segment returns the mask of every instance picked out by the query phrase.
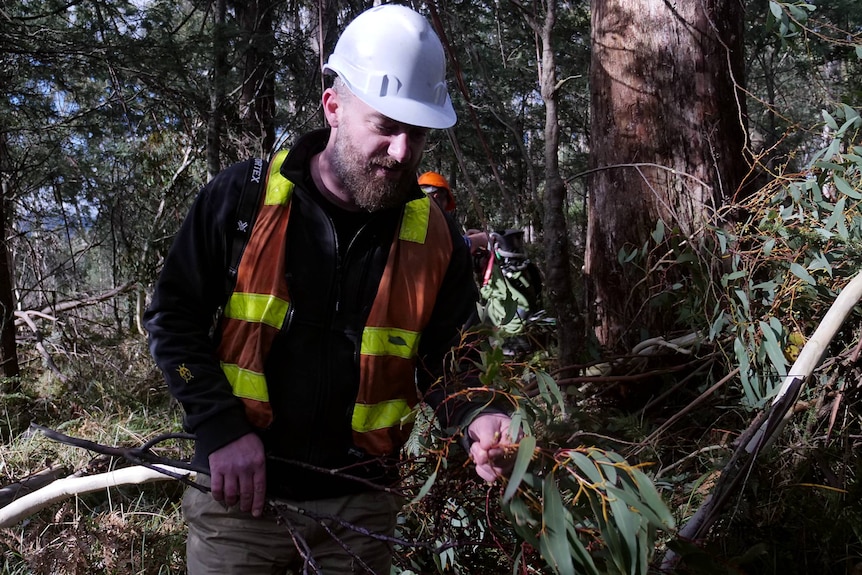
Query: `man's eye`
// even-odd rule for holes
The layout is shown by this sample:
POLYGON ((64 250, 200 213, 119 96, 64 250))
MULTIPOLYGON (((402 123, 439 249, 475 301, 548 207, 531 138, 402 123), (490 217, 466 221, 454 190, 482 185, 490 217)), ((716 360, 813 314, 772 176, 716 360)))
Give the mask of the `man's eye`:
POLYGON ((385 135, 391 135, 397 131, 397 126, 390 124, 382 123, 378 123, 375 127, 378 132, 385 135))

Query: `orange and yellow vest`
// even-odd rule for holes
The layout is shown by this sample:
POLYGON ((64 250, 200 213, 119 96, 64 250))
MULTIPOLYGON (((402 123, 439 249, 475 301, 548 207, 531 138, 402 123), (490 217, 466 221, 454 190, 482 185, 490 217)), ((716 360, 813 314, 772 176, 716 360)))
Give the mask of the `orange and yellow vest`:
MULTIPOLYGON (((361 339, 360 358, 360 382, 351 422, 355 445, 372 456, 390 455, 402 446, 411 430, 413 411, 420 398, 415 382, 415 370, 421 333, 428 322, 451 257, 452 242, 447 223, 441 211, 433 208, 427 196, 406 203, 361 339)), ((288 318, 290 306, 286 276, 286 244, 291 195, 295 185, 281 174, 280 169, 288 152, 283 150, 275 156, 270 164, 256 219, 238 269, 236 284, 225 306, 218 352, 222 368, 236 396, 242 399, 249 419, 253 425, 264 429, 271 424, 273 416, 263 367, 275 338, 288 318)))

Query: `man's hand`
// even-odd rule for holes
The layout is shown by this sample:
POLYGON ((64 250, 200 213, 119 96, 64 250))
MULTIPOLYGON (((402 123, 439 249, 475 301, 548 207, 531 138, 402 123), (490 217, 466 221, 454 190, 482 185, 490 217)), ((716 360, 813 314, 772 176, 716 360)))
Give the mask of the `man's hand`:
POLYGON ((253 433, 249 433, 211 453, 209 457, 209 463, 211 475, 211 492, 214 499, 229 506, 239 503, 240 509, 245 512, 251 511, 253 516, 258 517, 263 513, 266 490, 265 457, 263 445, 259 437, 253 433))
POLYGON ((477 474, 487 482, 492 483, 499 477, 509 473, 514 463, 515 452, 514 445, 510 440, 509 433, 510 417, 504 414, 494 413, 478 415, 468 426, 468 436, 473 442, 470 448, 470 455, 475 464, 477 474))

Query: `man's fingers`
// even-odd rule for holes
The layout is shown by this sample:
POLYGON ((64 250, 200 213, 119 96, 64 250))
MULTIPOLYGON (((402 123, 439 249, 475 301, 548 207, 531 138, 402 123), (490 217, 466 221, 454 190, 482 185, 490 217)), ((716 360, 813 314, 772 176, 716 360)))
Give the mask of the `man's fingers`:
POLYGON ((223 493, 224 478, 221 473, 213 472, 211 476, 211 484, 210 488, 213 499, 220 502, 224 500, 224 491, 223 493))
POLYGON ((495 473, 492 467, 488 465, 477 465, 476 470, 477 474, 484 480, 489 483, 491 483, 495 481, 497 477, 497 473, 495 473))
POLYGON ((247 512, 251 511, 255 496, 253 485, 249 485, 243 482, 239 495, 239 501, 240 511, 247 512))
POLYGON ((224 503, 228 506, 233 506, 239 501, 240 497, 238 479, 232 475, 224 476, 224 503))
POLYGON ((474 462, 474 464, 478 466, 483 465, 488 462, 488 451, 482 447, 479 443, 474 443, 470 449, 470 455, 474 462))
POLYGON ((255 474, 253 480, 253 487, 252 516, 259 517, 262 513, 264 508, 266 497, 266 478, 265 473, 261 472, 255 474))

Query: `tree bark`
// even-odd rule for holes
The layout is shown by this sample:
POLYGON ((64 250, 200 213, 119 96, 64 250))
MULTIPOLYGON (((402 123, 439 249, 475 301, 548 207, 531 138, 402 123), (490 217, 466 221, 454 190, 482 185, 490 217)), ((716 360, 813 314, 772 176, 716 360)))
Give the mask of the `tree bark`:
POLYGON ((0 199, 0 256, 0 372, 8 382, 10 392, 18 392, 20 385, 19 381, 20 371, 16 342, 16 329, 14 321, 15 301, 13 290, 12 269, 12 264, 6 238, 9 238, 9 219, 8 208, 10 204, 11 186, 6 174, 10 174, 8 153, 5 134, 0 130, 0 199))
POLYGON ((659 222, 694 249, 703 222, 715 216, 715 210, 733 196, 745 175, 744 130, 742 4, 737 0, 669 3, 646 0, 592 0, 591 131, 589 218, 585 270, 593 291, 597 340, 608 350, 625 351, 645 333, 647 337, 665 334, 674 327, 672 313, 650 304, 652 298, 666 291, 675 280, 672 274, 651 273, 650 249, 643 250, 659 222), (620 264, 621 251, 628 256, 637 250, 647 257, 620 264))
POLYGON ((557 103, 557 81, 556 64, 552 34, 556 18, 557 0, 548 0, 544 21, 540 29, 542 62, 539 68, 540 89, 545 104, 544 155, 545 162, 544 219, 544 244, 546 255, 546 289, 552 312, 557 319, 558 352, 560 365, 564 366, 576 364, 578 352, 582 347, 581 320, 575 300, 571 276, 568 230, 565 205, 566 187, 559 170, 559 151, 560 133, 557 103))

